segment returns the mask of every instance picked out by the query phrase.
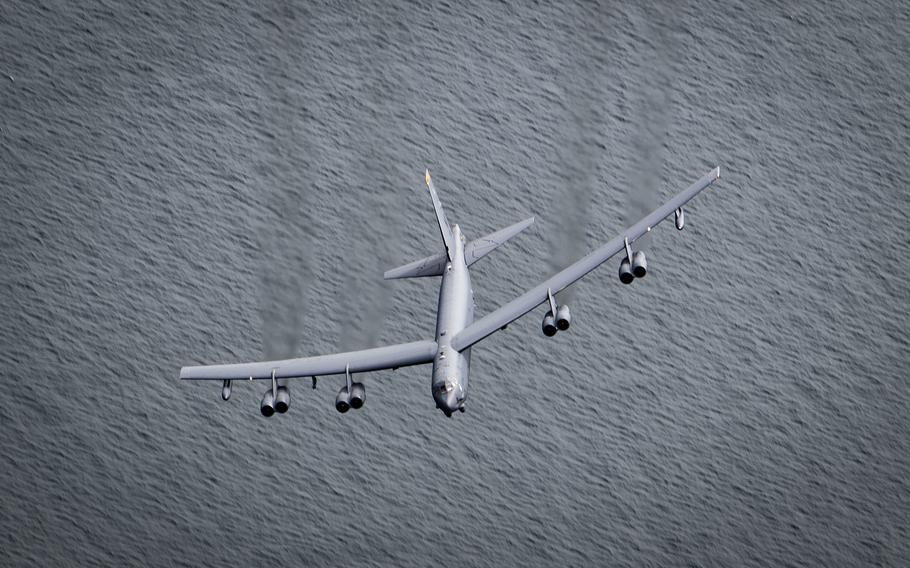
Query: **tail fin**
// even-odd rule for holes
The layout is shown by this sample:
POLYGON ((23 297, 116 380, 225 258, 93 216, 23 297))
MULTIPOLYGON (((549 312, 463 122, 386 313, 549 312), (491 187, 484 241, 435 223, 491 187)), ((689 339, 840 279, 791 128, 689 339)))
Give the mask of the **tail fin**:
POLYGON ((437 219, 441 233, 446 249, 446 256, 451 260, 454 244, 454 236, 452 232, 452 228, 447 221, 442 205, 436 192, 430 175, 427 168, 425 175, 425 181, 432 199, 437 219))
MULTIPOLYGON (((483 237, 470 242, 465 247, 465 263, 470 266, 503 244, 509 239, 522 231, 534 222, 534 217, 525 220, 483 237)), ((388 271, 384 275, 385 279, 405 278, 438 276, 442 274, 447 263, 447 256, 443 253, 438 253, 388 271)))

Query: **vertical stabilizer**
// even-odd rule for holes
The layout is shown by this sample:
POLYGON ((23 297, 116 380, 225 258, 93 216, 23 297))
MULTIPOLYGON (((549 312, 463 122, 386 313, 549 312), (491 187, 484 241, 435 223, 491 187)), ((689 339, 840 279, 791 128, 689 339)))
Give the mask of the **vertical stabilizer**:
POLYGON ((447 220, 442 205, 436 192, 430 175, 427 168, 425 175, 425 180, 432 199, 441 233, 446 249, 447 257, 451 260, 455 244, 452 229, 447 220))

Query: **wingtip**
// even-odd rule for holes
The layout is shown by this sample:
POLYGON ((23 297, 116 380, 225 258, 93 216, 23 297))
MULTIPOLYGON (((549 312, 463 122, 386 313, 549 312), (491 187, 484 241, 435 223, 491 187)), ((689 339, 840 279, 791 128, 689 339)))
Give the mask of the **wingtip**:
POLYGON ((425 171, 425 183, 429 186, 431 182, 430 174, 427 168, 425 171))
POLYGON ((721 171, 720 166, 716 166, 714 170, 714 177, 716 178, 720 178, 721 176, 721 171))

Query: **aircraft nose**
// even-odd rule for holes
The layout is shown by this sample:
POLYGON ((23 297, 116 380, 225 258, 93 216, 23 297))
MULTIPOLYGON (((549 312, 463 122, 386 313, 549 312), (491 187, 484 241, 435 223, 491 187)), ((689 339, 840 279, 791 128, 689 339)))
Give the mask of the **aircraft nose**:
POLYGON ((448 411, 451 412, 455 411, 459 405, 457 395, 455 392, 448 392, 445 398, 445 406, 448 411))
POLYGON ((448 392, 437 398, 437 406, 447 415, 451 415, 451 413, 457 410, 460 405, 460 402, 455 392, 448 392))

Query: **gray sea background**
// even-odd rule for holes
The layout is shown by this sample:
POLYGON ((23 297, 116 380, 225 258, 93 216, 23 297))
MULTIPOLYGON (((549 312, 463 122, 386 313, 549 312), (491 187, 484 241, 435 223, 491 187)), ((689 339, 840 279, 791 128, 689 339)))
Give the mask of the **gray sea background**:
POLYGON ((910 5, 906 2, 791 2, 537 3, 102 1, 9 1, 0 8, 0 566, 910 566, 910 346, 910 229, 910 5), (467 412, 448 419, 433 406, 428 366, 366 374, 367 405, 342 416, 332 408, 340 377, 294 383, 290 413, 265 420, 257 409, 264 385, 236 384, 230 402, 220 401, 220 384, 180 382, 181 365, 317 354, 432 337, 438 280, 382 281, 382 271, 440 250, 441 242, 422 178, 429 167, 449 216, 472 239, 535 214, 536 225, 471 269, 480 316, 491 311, 612 236, 718 164, 723 178, 691 203, 684 232, 664 223, 647 239, 648 277, 624 287, 611 261, 564 294, 574 313, 572 329, 549 340, 540 333, 542 307, 475 347, 467 412))

